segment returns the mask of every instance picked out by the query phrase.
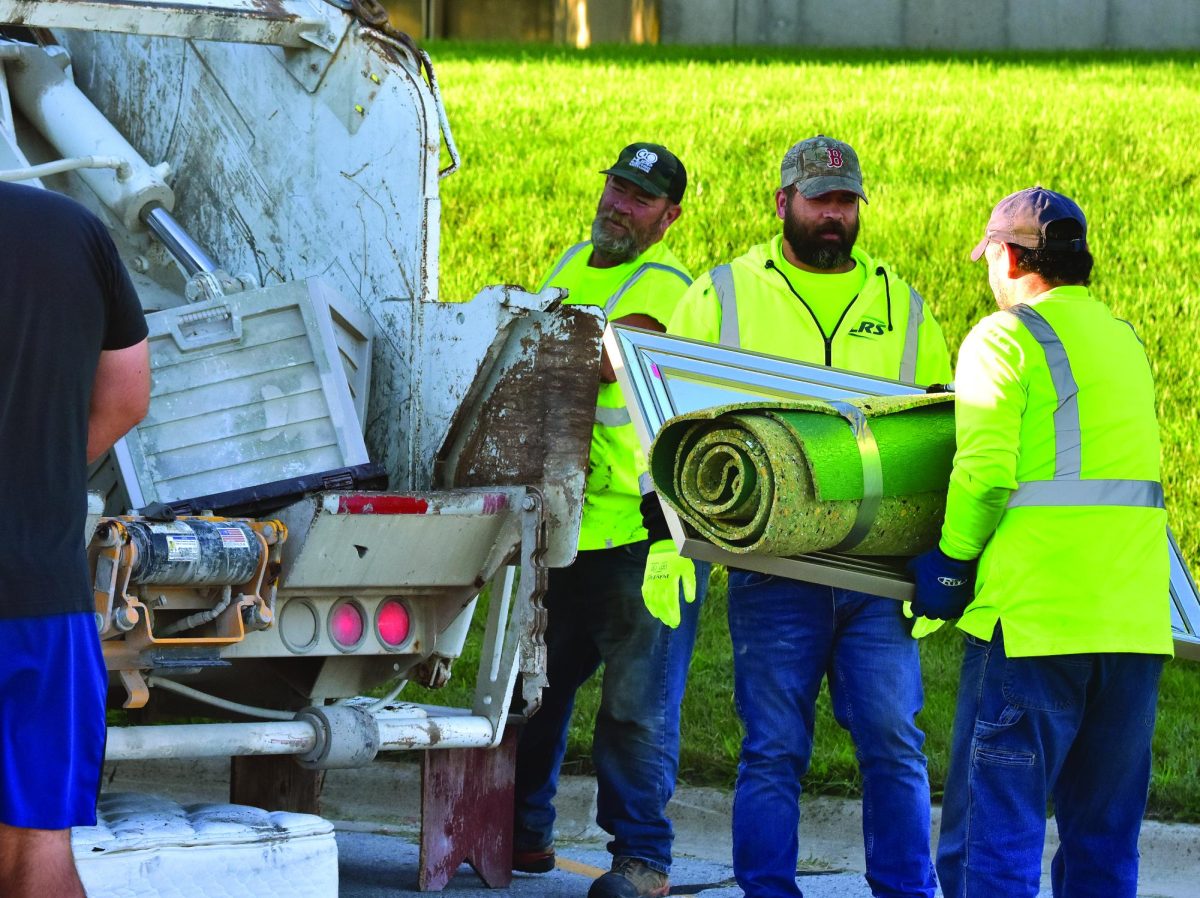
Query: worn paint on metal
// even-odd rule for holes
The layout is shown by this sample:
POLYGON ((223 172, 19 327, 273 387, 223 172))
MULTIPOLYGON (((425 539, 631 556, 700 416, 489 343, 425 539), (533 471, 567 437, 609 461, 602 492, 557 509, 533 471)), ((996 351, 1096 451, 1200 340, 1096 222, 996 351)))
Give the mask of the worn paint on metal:
POLYGON ((7 2, 0 0, 0 22, 33 27, 120 32, 221 41, 236 41, 296 47, 312 46, 304 35, 326 29, 326 20, 319 17, 311 7, 279 0, 245 0, 241 3, 172 3, 159 0, 89 0, 85 3, 66 0, 46 0, 42 2, 7 2))
POLYGON ((426 499, 408 496, 359 494, 338 496, 338 514, 368 514, 391 515, 426 514, 429 509, 429 503, 426 499))
POLYGON ((465 860, 489 888, 506 888, 512 881, 512 829, 517 731, 511 728, 496 749, 462 749, 443 751, 427 751, 422 754, 422 785, 419 887, 422 891, 438 891, 444 888, 465 860))

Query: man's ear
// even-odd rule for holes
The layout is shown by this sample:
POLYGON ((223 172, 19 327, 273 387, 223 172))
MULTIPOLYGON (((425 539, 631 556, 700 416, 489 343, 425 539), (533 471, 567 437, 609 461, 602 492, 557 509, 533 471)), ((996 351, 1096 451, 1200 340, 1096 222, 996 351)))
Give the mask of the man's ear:
POLYGON ((784 189, 780 188, 775 191, 775 206, 777 217, 782 220, 786 220, 787 215, 788 195, 784 189))
POLYGON ((676 221, 682 215, 682 207, 678 204, 670 204, 667 208, 664 214, 660 220, 660 234, 665 233, 668 227, 676 221))
POLYGON ((1020 257, 1020 250, 1012 244, 1006 243, 1001 243, 1000 245, 1004 254, 1004 259, 1007 269, 1006 274, 1009 279, 1016 279, 1020 278, 1023 272, 1018 266, 1018 262, 1020 257))

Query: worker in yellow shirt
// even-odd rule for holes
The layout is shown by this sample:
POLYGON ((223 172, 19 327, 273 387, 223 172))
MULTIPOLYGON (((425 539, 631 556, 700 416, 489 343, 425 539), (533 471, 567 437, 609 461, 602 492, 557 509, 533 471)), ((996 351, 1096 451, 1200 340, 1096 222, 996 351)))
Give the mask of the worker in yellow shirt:
POLYGON ((940 545, 912 562, 918 588, 912 608, 934 618, 958 618, 965 646, 936 867, 945 898, 1037 895, 1048 803, 1054 804, 1060 843, 1050 871, 1055 898, 1134 898, 1138 873, 1138 835, 1147 797, 1158 681, 1165 657, 1173 653, 1169 608, 1169 560, 1152 374, 1143 346, 1131 324, 1118 318, 1087 289, 1092 269, 1085 216, 1076 202, 1038 186, 1008 196, 996 206, 971 259, 985 258, 998 310, 975 326, 961 347, 955 378, 957 447, 940 545))
MULTIPOLYGON (((608 356, 602 359, 577 560, 568 568, 550 571, 546 596, 548 680, 540 708, 523 729, 517 752, 513 870, 536 873, 554 869, 553 803, 575 692, 604 663, 602 695, 594 732, 593 757, 598 781, 597 821, 611 836, 612 870, 592 883, 588 898, 627 898, 667 895, 673 830, 664 808, 674 789, 678 764, 680 704, 696 633, 696 622, 710 567, 678 557, 660 513, 647 532, 640 508, 643 492, 650 490, 644 457, 608 356), (669 626, 650 614, 642 596, 666 610, 669 626)), ((601 305, 611 321, 662 331, 692 277, 662 240, 679 215, 688 177, 681 161, 663 145, 637 142, 623 149, 609 169, 588 240, 574 245, 563 254, 540 285, 568 288, 568 302, 601 305)))
MULTIPOLYGON (((816 702, 822 680, 828 678, 835 718, 853 737, 863 777, 863 819, 868 883, 876 896, 932 898, 935 886, 929 843, 930 800, 923 734, 913 720, 924 702, 913 622, 894 599, 730 568, 728 610, 733 652, 735 701, 745 731, 733 803, 733 858, 735 877, 748 898, 801 898, 796 881, 800 784, 811 758, 816 702)), ((867 202, 857 153, 847 144, 821 135, 797 143, 785 154, 774 205, 783 233, 699 278, 680 302, 669 324, 673 334, 924 385, 949 380, 949 354, 941 331, 919 294, 889 267, 857 246, 860 202, 867 202)))

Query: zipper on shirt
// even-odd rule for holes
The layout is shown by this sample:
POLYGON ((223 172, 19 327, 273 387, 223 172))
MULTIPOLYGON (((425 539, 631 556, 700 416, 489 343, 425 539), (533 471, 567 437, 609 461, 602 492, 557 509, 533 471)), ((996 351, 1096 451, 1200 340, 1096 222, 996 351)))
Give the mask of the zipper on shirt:
MULTIPOLYGON (((823 339, 825 352, 824 366, 832 368, 832 357, 833 339, 851 308, 861 294, 861 291, 854 296, 843 310, 831 333, 826 335, 817 317, 807 302, 795 289, 786 275, 775 263, 772 259, 768 259, 763 267, 774 271, 782 278, 790 291, 808 312, 823 339)), ((890 294, 889 296, 889 330, 890 328, 890 294)))

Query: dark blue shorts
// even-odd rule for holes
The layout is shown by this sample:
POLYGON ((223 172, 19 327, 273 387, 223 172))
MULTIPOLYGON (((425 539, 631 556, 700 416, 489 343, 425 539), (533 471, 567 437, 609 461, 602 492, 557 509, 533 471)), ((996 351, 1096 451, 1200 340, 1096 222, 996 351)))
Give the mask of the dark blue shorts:
POLYGON ((0 619, 0 822, 16 827, 55 830, 81 825, 94 825, 106 737, 105 714, 107 675, 92 612, 59 615, 0 619))

